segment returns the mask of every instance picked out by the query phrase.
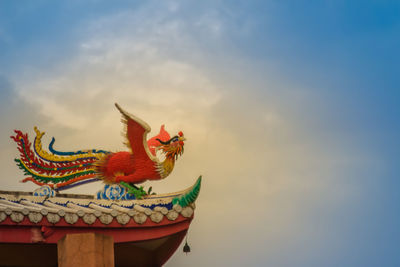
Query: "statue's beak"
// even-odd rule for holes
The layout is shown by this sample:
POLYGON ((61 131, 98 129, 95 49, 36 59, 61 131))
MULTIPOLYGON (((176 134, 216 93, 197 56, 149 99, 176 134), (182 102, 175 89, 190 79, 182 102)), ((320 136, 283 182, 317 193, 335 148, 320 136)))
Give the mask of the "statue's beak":
POLYGON ((179 137, 179 141, 185 141, 187 139, 183 136, 181 137, 179 137))

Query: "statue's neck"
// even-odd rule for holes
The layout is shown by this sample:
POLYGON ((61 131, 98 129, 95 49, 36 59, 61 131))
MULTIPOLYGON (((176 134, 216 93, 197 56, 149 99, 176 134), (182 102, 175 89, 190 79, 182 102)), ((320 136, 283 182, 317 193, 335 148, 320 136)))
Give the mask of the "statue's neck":
POLYGON ((164 178, 168 176, 172 171, 174 167, 175 161, 175 157, 173 156, 167 156, 166 158, 161 164, 162 171, 160 172, 161 178, 164 178))

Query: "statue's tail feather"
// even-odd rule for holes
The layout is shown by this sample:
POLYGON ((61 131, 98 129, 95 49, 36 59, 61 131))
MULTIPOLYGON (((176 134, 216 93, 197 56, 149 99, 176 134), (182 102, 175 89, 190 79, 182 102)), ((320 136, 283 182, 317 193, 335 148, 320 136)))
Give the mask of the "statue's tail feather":
POLYGON ((58 152, 53 149, 54 137, 50 146, 51 153, 42 149, 41 139, 45 132, 41 132, 35 127, 36 137, 32 148, 27 135, 22 133, 21 131, 15 130, 16 135, 10 137, 17 143, 17 147, 20 153, 20 158, 15 160, 19 168, 23 170, 24 174, 30 176, 22 181, 24 182, 31 181, 39 185, 49 185, 52 187, 56 186, 59 188, 84 179, 94 178, 96 176, 94 164, 96 161, 104 155, 110 153, 102 150, 91 150, 71 152, 58 152))

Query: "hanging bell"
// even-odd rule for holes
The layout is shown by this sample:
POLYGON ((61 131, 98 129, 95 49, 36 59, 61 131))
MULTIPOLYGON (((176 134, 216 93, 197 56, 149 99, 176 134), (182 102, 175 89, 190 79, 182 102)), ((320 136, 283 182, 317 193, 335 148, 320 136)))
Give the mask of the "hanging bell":
POLYGON ((183 252, 186 253, 186 254, 190 252, 190 247, 187 242, 187 240, 183 248, 183 252))

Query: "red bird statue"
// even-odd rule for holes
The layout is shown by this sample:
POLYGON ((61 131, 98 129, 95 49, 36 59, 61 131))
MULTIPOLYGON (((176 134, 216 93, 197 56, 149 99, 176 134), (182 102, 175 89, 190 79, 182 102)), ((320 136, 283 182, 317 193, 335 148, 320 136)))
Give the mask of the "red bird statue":
POLYGON ((81 150, 73 152, 64 152, 56 151, 53 147, 55 141, 54 137, 49 145, 49 152, 42 149, 41 139, 44 134, 35 127, 36 135, 32 149, 27 134, 23 134, 21 131, 15 130, 16 135, 10 137, 17 143, 21 158, 15 160, 19 168, 23 170, 25 174, 31 176, 24 179, 23 182, 31 181, 39 185, 48 185, 52 188, 59 190, 100 179, 109 184, 119 183, 128 188, 129 192, 140 198, 147 193, 141 188, 134 186, 147 180, 156 180, 165 178, 172 172, 176 160, 183 152, 185 138, 182 132, 171 138, 167 131, 161 126, 160 133, 156 136, 147 141, 147 135, 151 130, 150 126, 142 120, 124 111, 119 105, 115 104, 122 115, 126 130, 127 145, 131 150, 113 153, 102 150, 81 150), (157 150, 165 154, 165 161, 160 161, 156 155, 157 150))

